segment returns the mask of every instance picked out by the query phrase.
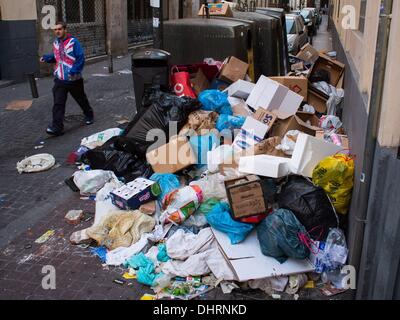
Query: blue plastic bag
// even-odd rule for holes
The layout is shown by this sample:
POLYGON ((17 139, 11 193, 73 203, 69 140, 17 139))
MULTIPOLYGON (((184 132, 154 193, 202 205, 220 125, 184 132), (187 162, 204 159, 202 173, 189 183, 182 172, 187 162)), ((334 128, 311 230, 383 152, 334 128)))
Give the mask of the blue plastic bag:
POLYGON ((159 249, 157 256, 157 260, 161 262, 166 262, 170 260, 170 258, 167 253, 167 251, 166 244, 164 243, 158 245, 158 251, 159 249))
POLYGON ((241 223, 236 221, 232 219, 230 211, 231 210, 228 204, 224 202, 220 202, 214 206, 208 214, 206 214, 206 218, 209 224, 214 228, 222 232, 226 233, 231 241, 232 245, 238 244, 244 241, 249 233, 254 229, 254 225, 241 223))
POLYGON ((161 200, 164 199, 165 195, 166 195, 172 191, 176 190, 176 189, 180 188, 180 184, 179 180, 177 176, 173 174, 168 174, 154 173, 149 179, 158 183, 161 189, 161 193, 159 197, 157 197, 161 200))
POLYGON ((101 247, 92 248, 91 251, 94 255, 98 256, 102 263, 106 263, 107 248, 103 246, 99 246, 101 247))
POLYGON ((214 111, 220 114, 224 114, 233 115, 232 109, 230 104, 228 100, 228 95, 218 90, 206 90, 201 92, 198 98, 202 105, 202 109, 208 111, 214 111))
POLYGON ((215 134, 211 133, 206 135, 200 136, 195 135, 190 138, 190 143, 192 148, 198 159, 197 161, 199 165, 206 165, 207 163, 207 152, 213 150, 213 147, 218 147, 220 144, 220 140, 215 134))
POLYGON ((153 262, 146 256, 142 253, 139 253, 126 260, 124 265, 127 269, 129 267, 138 270, 136 274, 138 282, 145 285, 150 286, 154 286, 158 278, 162 276, 162 273, 158 274, 155 273, 155 267, 153 262))
POLYGON ((300 259, 305 259, 309 257, 310 251, 306 245, 301 241, 299 236, 307 234, 305 227, 300 223, 292 211, 284 209, 279 209, 262 221, 257 227, 257 233, 262 253, 267 256, 273 257, 282 264, 289 258, 300 259))
POLYGON ((233 116, 225 114, 221 114, 218 118, 216 125, 216 129, 221 132, 222 131, 226 129, 230 130, 243 128, 242 127, 246 119, 246 117, 242 116, 233 116))

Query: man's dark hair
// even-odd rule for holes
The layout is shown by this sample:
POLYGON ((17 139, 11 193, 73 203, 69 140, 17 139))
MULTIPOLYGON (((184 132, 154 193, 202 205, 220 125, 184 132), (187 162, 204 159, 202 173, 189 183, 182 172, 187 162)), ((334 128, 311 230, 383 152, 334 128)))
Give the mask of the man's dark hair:
POLYGON ((61 21, 57 21, 55 25, 62 25, 62 26, 65 30, 67 28, 67 24, 65 22, 61 21))

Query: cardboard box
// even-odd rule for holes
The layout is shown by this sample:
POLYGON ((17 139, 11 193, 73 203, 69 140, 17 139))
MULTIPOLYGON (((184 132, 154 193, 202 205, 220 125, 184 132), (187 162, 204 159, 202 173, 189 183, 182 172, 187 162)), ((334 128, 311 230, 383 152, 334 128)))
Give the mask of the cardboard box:
POLYGON ((326 113, 327 111, 327 102, 329 98, 324 93, 320 91, 315 89, 316 90, 311 89, 312 86, 310 84, 308 91, 308 104, 314 107, 317 112, 322 113, 326 113))
POLYGON ((277 119, 277 115, 275 114, 276 113, 270 112, 262 108, 260 108, 254 113, 253 118, 262 123, 266 125, 271 129, 277 119))
POLYGON ((291 71, 303 71, 305 69, 304 62, 297 62, 299 63, 292 64, 291 67, 291 71))
MULTIPOLYGON (((350 147, 349 140, 347 135, 337 135, 340 137, 342 144, 342 148, 345 149, 350 149, 350 147)), ((324 140, 324 131, 320 130, 322 131, 317 131, 315 137, 318 139, 324 140)))
POLYGON ((241 244, 232 245, 228 236, 224 233, 212 228, 212 231, 226 261, 232 270, 237 281, 243 282, 251 280, 263 279, 272 277, 311 272, 315 269, 309 259, 302 260, 298 260, 290 258, 285 263, 281 264, 274 258, 266 256, 262 254, 256 230, 254 230, 241 244))
POLYGON ((279 119, 286 119, 297 112, 304 98, 304 97, 292 91, 285 86, 271 79, 264 76, 261 76, 246 102, 253 109, 257 110, 261 107, 268 111, 272 111, 277 115, 279 119))
POLYGON ((278 82, 287 87, 291 90, 304 97, 304 100, 307 101, 308 95, 308 80, 307 78, 302 76, 298 77, 294 76, 286 76, 282 77, 270 77, 270 80, 271 79, 278 82))
POLYGON ((304 112, 298 112, 297 114, 285 120, 278 120, 271 129, 270 136, 273 137, 277 136, 278 137, 283 138, 288 131, 294 130, 298 130, 305 133, 310 135, 315 136, 316 132, 320 130, 319 123, 319 119, 313 114, 308 113, 304 112))
POLYGON ((227 92, 227 93, 229 97, 233 97, 240 98, 246 100, 249 96, 253 89, 254 89, 255 85, 254 83, 242 80, 238 80, 230 86, 224 91, 227 92))
POLYGON ((253 175, 242 177, 225 181, 225 186, 232 211, 233 218, 236 219, 262 214, 266 214, 268 207, 264 198, 260 178, 253 175))
POLYGON ((345 66, 344 64, 332 59, 322 54, 320 54, 318 58, 309 73, 308 78, 311 78, 317 71, 322 70, 326 70, 330 75, 330 84, 335 87, 338 85, 341 78, 344 72, 345 66))
POLYGON ((245 100, 238 98, 232 97, 228 97, 228 101, 232 107, 233 115, 237 116, 238 115, 244 116, 246 117, 251 116, 254 114, 253 113, 248 107, 245 101, 245 100))
POLYGON ((292 157, 290 165, 293 173, 305 176, 311 178, 314 169, 319 163, 321 161, 327 157, 335 154, 343 150, 343 147, 335 145, 336 144, 326 142, 322 140, 303 133, 300 133, 298 137, 292 157))
POLYGON ((253 146, 262 141, 265 137, 270 128, 269 126, 251 117, 247 117, 246 120, 239 133, 236 137, 233 143, 233 147, 235 151, 240 151, 245 150, 253 146))
POLYGON ((188 140, 183 136, 171 138, 169 143, 151 151, 146 154, 147 161, 149 162, 153 169, 154 173, 175 173, 179 171, 192 165, 197 164, 197 158, 188 140))
POLYGON ((161 191, 160 186, 156 182, 142 178, 139 178, 111 192, 112 203, 118 207, 124 210, 136 210, 143 204, 156 199, 160 195, 161 191))
POLYGON ((256 155, 258 156, 241 157, 239 163, 239 172, 246 174, 251 174, 273 178, 280 178, 286 176, 291 173, 290 169, 290 165, 291 159, 272 156, 266 155, 256 155))
POLYGON ((245 77, 247 73, 248 67, 249 69, 249 64, 238 59, 238 58, 232 56, 228 58, 227 59, 222 68, 220 74, 218 78, 223 81, 230 83, 233 83, 239 80, 243 80, 245 77))
POLYGON ((300 51, 297 55, 296 57, 308 63, 309 63, 313 64, 319 57, 319 52, 312 46, 308 43, 302 47, 300 51))
MULTIPOLYGON (((218 16, 233 17, 233 13, 228 3, 208 3, 209 13, 210 16, 218 16)), ((205 15, 205 11, 204 4, 203 4, 200 9, 198 16, 203 16, 205 15)))
POLYGON ((210 83, 209 81, 200 68, 197 73, 195 73, 191 80, 192 85, 196 95, 199 95, 201 92, 210 88, 210 83))

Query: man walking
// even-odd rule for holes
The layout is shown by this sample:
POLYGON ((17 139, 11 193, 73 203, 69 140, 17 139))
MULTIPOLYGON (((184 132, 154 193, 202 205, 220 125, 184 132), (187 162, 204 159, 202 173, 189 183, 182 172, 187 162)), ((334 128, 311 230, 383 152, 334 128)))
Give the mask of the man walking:
POLYGON ((55 76, 53 91, 54 102, 53 111, 53 123, 47 128, 46 132, 50 135, 58 136, 63 134, 64 125, 63 124, 65 114, 65 110, 68 93, 70 93, 83 111, 85 118, 85 125, 91 125, 94 121, 94 114, 84 90, 84 85, 82 75, 85 59, 83 50, 78 40, 67 33, 67 25, 63 22, 57 22, 54 30, 56 38, 53 44, 53 53, 41 57, 40 62, 55 63, 54 77, 55 76))

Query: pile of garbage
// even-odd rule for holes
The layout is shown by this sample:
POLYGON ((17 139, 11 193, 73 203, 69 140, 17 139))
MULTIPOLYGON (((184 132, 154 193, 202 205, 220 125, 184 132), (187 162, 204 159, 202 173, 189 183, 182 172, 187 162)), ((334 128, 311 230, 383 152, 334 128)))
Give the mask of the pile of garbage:
MULTIPOLYGON (((95 219, 92 227, 73 233, 70 239, 74 245, 96 243, 94 250, 105 265, 126 267, 119 284, 133 279, 152 288, 155 294, 144 299, 176 298, 193 299, 220 285, 225 294, 239 288, 260 289, 274 296, 281 292, 295 294, 303 287, 313 288, 319 280, 324 288, 345 289, 340 271, 346 262, 348 253, 344 232, 338 227, 349 211, 354 173, 354 161, 349 152, 349 142, 337 112, 343 92, 339 85, 344 72, 344 65, 307 45, 300 53, 291 73, 284 77, 261 77, 254 83, 248 75, 248 64, 234 57, 221 62, 210 59, 188 66, 174 66, 171 70, 170 88, 152 87, 146 90, 139 112, 124 129, 112 128, 82 140, 80 148, 70 157, 79 164, 79 170, 66 182, 73 190, 87 196, 92 196, 96 203, 95 219)), ((80 219, 78 212, 70 215, 72 219, 80 219)))

